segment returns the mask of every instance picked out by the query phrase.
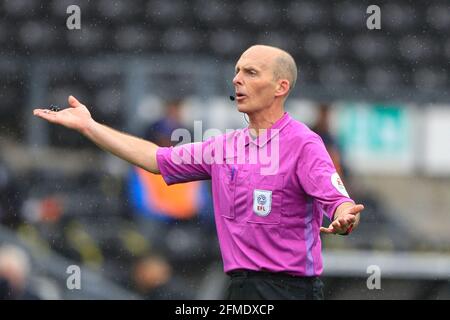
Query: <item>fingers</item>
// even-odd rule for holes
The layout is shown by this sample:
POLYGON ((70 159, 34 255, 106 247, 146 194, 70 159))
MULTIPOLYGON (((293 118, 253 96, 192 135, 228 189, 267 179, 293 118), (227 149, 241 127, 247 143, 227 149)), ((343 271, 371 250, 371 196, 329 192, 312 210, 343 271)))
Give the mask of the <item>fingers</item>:
POLYGON ((34 109, 33 112, 34 115, 45 115, 54 114, 54 112, 48 109, 34 109))
POLYGON ((83 105, 73 96, 71 94, 68 98, 68 102, 70 106, 71 107, 75 108, 81 106, 79 105, 83 105))
POLYGON ((364 208, 364 206, 360 204, 351 207, 343 214, 339 217, 334 220, 328 228, 321 227, 319 231, 323 233, 330 234, 343 233, 347 231, 350 226, 355 223, 357 219, 356 214, 360 213, 364 208))
POLYGON ((342 228, 346 225, 348 224, 345 218, 343 217, 338 218, 336 221, 333 222, 333 226, 340 228, 342 228))
POLYGON ((346 226, 351 224, 355 222, 356 222, 356 216, 352 214, 345 214, 344 216, 339 218, 338 220, 341 226, 346 226))
POLYGON ((349 209, 347 213, 354 215, 358 214, 359 213, 363 210, 364 210, 364 206, 361 204, 357 204, 359 205, 355 205, 350 208, 349 209))
POLYGON ((34 115, 44 119, 50 122, 55 122, 56 120, 56 112, 51 111, 47 109, 34 109, 33 112, 34 115))
POLYGON ((332 222, 332 225, 336 232, 345 232, 352 224, 356 222, 356 218, 355 216, 350 214, 346 214, 345 216, 339 218, 332 222))
POLYGON ((350 215, 350 216, 344 218, 346 223, 346 225, 348 225, 352 224, 356 222, 356 217, 354 215, 350 215))
POLYGON ((321 227, 320 230, 320 232, 328 234, 334 234, 335 232, 335 230, 333 228, 329 227, 330 228, 321 227))

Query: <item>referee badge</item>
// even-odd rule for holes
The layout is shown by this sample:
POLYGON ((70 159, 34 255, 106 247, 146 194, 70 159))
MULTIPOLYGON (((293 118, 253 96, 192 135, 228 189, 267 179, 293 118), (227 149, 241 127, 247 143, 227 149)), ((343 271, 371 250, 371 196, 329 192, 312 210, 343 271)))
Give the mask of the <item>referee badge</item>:
POLYGON ((332 184, 335 188, 338 191, 343 195, 347 197, 349 197, 349 195, 338 173, 336 172, 332 174, 331 179, 332 184))
POLYGON ((254 192, 253 197, 254 195, 253 204, 253 210, 256 215, 261 216, 263 217, 268 215, 271 211, 272 195, 272 191, 255 189, 254 192))

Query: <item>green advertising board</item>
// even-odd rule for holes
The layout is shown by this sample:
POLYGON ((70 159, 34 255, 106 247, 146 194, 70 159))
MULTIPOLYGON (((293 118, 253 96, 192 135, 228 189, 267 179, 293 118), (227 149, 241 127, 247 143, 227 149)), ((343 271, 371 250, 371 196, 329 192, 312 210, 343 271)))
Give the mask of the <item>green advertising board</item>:
POLYGON ((413 153, 412 146, 413 142, 411 110, 406 106, 399 105, 339 104, 337 115, 338 121, 338 139, 346 160, 348 160, 356 170, 381 172, 385 171, 402 173, 412 170, 413 162, 413 153))

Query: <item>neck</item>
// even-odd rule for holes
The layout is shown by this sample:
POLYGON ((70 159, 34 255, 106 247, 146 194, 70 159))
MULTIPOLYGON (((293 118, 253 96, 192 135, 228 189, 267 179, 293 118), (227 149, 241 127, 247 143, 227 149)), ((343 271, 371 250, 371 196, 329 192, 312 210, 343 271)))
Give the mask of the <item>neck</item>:
POLYGON ((284 114, 284 110, 281 106, 281 108, 276 108, 275 110, 271 109, 267 109, 252 113, 248 113, 249 119, 249 129, 251 134, 255 136, 259 135, 261 130, 270 128, 280 119, 281 119, 284 114))

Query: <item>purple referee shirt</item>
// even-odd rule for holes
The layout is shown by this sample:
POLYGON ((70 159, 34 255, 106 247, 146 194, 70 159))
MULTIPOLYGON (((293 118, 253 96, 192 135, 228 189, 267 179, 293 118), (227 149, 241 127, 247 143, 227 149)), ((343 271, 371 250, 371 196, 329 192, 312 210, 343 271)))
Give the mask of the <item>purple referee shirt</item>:
POLYGON ((324 213, 332 220, 336 208, 344 202, 354 202, 349 197, 341 181, 320 137, 303 124, 291 118, 287 112, 270 128, 254 139, 250 136, 248 128, 238 130, 200 142, 167 148, 159 147, 157 153, 157 160, 161 174, 168 185, 195 180, 211 179, 216 226, 224 265, 224 272, 240 269, 288 273, 301 276, 319 276, 323 270, 321 250, 320 229, 324 213))

